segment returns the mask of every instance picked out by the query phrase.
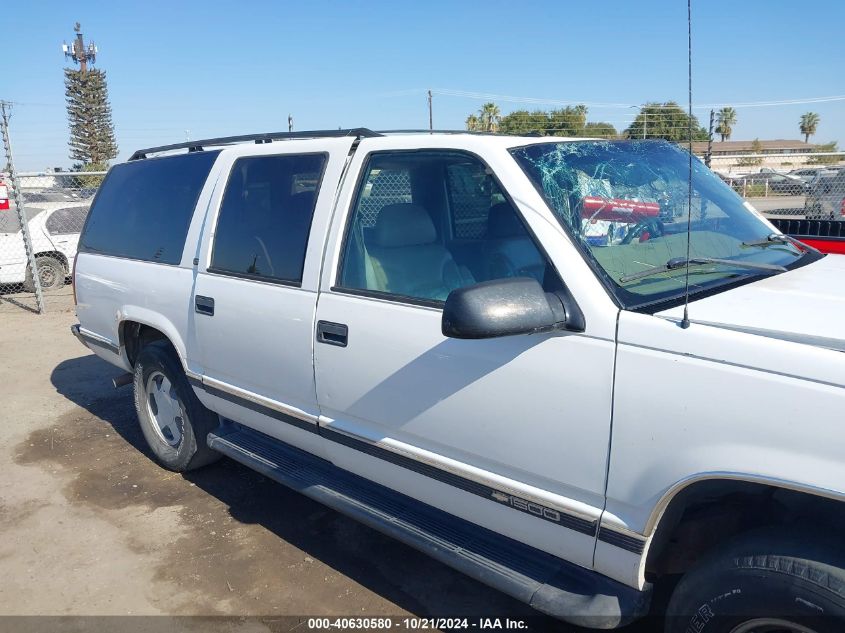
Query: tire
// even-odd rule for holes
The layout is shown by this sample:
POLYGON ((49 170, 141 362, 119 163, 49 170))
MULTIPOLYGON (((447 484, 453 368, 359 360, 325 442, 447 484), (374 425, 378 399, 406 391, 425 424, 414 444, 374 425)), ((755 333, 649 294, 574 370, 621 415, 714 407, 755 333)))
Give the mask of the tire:
MULTIPOLYGON (((52 292, 60 289, 64 287, 67 274, 67 270, 62 262, 55 258, 47 256, 42 256, 37 258, 36 263, 39 273, 42 291, 47 292, 52 292)), ((35 288, 34 280, 31 268, 27 265, 24 284, 24 289, 28 292, 34 292, 35 288)))
POLYGON ((845 552, 840 544, 821 535, 767 530, 747 534, 709 555, 683 576, 674 591, 667 608, 666 633, 727 633, 751 631, 813 631, 819 633, 833 633, 845 630, 845 552))
POLYGON ((207 434, 220 426, 219 417, 201 404, 188 382, 177 354, 168 341, 156 340, 143 347, 138 356, 134 369, 134 394, 135 406, 141 428, 148 445, 158 462, 167 469, 178 472, 183 472, 196 469, 216 461, 221 455, 207 447, 207 434), (161 426, 165 422, 169 422, 168 426, 161 426))

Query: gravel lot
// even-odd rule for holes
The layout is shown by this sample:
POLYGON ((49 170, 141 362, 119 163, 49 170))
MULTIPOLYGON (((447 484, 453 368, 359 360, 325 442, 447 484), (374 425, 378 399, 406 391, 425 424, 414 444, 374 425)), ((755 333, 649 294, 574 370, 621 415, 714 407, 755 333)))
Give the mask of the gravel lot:
MULTIPOLYGON (((4 581, 0 586, 0 615, 150 615, 263 616, 265 620, 212 619, 196 630, 290 630, 272 626, 272 615, 471 615, 536 618, 536 612, 408 548, 227 460, 185 476, 163 470, 150 459, 135 418, 130 387, 114 390, 108 380, 119 372, 81 346, 67 329, 75 321, 69 292, 48 301, 49 313, 39 316, 0 297, 0 413, 4 425, 0 440, 0 558, 4 581)), ((41 620, 3 620, 2 630, 56 630, 41 620)), ((532 630, 571 630, 556 621, 532 619, 532 630)), ((57 620, 74 631, 91 630, 89 620, 57 620)), ((200 625, 193 619, 179 622, 188 631, 200 625)), ((104 630, 124 630, 105 623, 104 630)))

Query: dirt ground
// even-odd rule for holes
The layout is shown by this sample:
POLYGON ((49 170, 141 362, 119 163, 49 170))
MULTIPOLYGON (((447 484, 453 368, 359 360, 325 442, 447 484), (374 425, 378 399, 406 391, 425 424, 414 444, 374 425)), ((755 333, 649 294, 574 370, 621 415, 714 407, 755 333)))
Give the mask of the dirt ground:
MULTIPOLYGON (((113 390, 108 379, 120 372, 91 354, 68 331, 75 319, 69 294, 51 300, 46 315, 35 315, 21 306, 0 305, 0 574, 0 615, 102 616, 141 615, 263 616, 265 621, 221 619, 204 621, 200 630, 266 630, 274 616, 476 615, 536 619, 535 611, 365 527, 227 460, 185 476, 168 472, 152 461, 137 424, 129 387, 113 390)), ((52 630, 51 626, 29 629, 34 620, 0 618, 0 629, 52 630)), ((532 630, 562 629, 560 623, 534 619, 532 630)), ((59 619, 73 631, 89 630, 83 620, 59 619)), ((195 619, 183 624, 193 631, 195 619)))

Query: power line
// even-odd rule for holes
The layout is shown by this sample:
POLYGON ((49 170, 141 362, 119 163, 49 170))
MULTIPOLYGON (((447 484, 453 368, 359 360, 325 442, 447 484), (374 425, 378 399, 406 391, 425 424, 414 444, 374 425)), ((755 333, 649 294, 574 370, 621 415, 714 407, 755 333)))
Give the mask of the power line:
MULTIPOLYGON (((482 100, 543 105, 557 105, 561 106, 574 105, 583 105, 596 108, 629 108, 638 104, 620 103, 607 103, 576 100, 565 100, 518 96, 450 89, 431 89, 432 93, 446 96, 461 97, 482 100)), ((845 101, 845 95, 833 95, 835 96, 813 97, 798 99, 759 101, 755 102, 731 103, 692 104, 694 109, 709 109, 729 106, 734 107, 762 107, 792 105, 845 101)), ((393 93, 386 93, 386 96, 401 96, 425 91, 421 89, 415 89, 393 93)), ((660 107, 661 103, 655 103, 652 107, 660 107)))

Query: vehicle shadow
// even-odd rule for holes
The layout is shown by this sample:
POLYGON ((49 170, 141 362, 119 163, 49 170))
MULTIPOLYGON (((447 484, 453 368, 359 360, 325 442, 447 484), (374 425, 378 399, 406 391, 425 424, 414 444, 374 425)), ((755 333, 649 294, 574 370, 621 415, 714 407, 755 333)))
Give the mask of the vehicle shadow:
MULTIPOLYGON (((241 524, 261 526, 280 539, 397 606, 401 610, 422 617, 450 616, 519 618, 530 620, 532 630, 579 630, 540 615, 536 611, 453 570, 406 546, 265 478, 233 461, 225 459, 215 465, 177 476, 175 482, 183 481, 185 492, 198 489, 222 502, 231 517, 241 524)), ((51 380, 57 392, 89 413, 87 424, 99 426, 106 424, 121 438, 123 446, 110 445, 110 451, 141 452, 149 458, 136 460, 144 472, 130 472, 130 480, 141 481, 152 476, 151 487, 165 478, 174 481, 172 475, 155 464, 136 420, 131 387, 115 390, 106 384, 118 371, 93 354, 61 362, 52 372, 51 380)), ((275 580, 279 583, 302 582, 280 565, 275 580)), ((183 504, 177 493, 168 495, 167 501, 175 505, 183 504)), ((221 563, 238 557, 234 549, 229 559, 224 551, 221 563)), ((107 479, 110 473, 94 472, 91 476, 107 479)), ((325 612, 336 613, 336 606, 327 604, 325 612)), ((86 424, 76 411, 77 424, 86 424)), ((121 458, 120 465, 131 464, 126 458, 121 458)), ((89 460, 84 469, 91 470, 89 460)))

